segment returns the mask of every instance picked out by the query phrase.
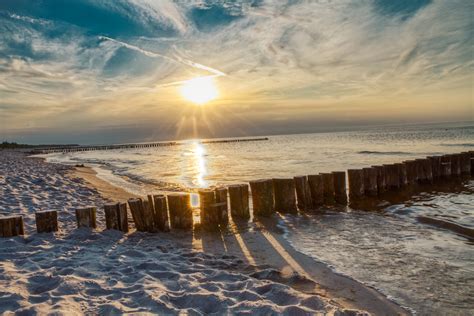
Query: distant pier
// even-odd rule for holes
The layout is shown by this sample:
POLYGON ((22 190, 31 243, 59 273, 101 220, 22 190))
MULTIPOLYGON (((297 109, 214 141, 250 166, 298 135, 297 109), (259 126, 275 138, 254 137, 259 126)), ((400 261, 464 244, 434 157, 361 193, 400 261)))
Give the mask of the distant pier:
MULTIPOLYGON (((163 142, 141 143, 122 144, 106 145, 82 146, 69 146, 71 145, 63 146, 58 146, 42 148, 38 148, 31 151, 32 154, 45 154, 62 152, 63 153, 86 151, 108 150, 119 149, 126 149, 149 148, 182 145, 186 143, 179 140, 179 142, 174 141, 172 142, 163 142)), ((264 137, 260 138, 247 138, 231 139, 227 139, 205 140, 199 142, 205 144, 226 143, 247 142, 260 141, 264 141, 268 140, 268 137, 264 137)))

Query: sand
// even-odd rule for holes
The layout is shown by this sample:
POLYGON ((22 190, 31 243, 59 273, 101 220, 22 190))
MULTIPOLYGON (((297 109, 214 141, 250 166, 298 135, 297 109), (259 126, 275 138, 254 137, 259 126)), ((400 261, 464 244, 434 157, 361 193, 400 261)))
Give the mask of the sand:
POLYGON ((25 221, 26 236, 0 239, 0 313, 24 312, 28 313, 93 314, 149 313, 170 314, 188 313, 193 314, 286 314, 291 315, 308 314, 351 315, 364 313, 353 310, 364 310, 377 315, 406 314, 404 310, 374 290, 333 272, 324 265, 295 251, 284 239, 273 220, 231 226, 229 230, 219 234, 199 231, 189 232, 176 231, 154 234, 132 232, 126 235, 116 231, 105 231, 103 213, 100 208, 97 217, 99 225, 98 230, 76 229, 73 208, 90 205, 102 206, 107 201, 125 200, 133 195, 98 178, 91 168, 78 168, 46 163, 42 159, 27 158, 20 153, 1 151, 0 156, 0 213, 5 214, 23 214, 25 221), (59 210, 60 232, 53 234, 35 234, 34 211, 47 209, 59 210))

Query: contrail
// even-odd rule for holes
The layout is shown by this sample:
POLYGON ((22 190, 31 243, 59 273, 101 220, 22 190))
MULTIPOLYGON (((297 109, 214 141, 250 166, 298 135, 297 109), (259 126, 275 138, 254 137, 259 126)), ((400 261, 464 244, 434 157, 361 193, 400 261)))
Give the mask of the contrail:
POLYGON ((149 57, 158 58, 162 58, 170 61, 176 63, 192 67, 193 68, 204 70, 210 72, 214 74, 213 77, 226 76, 226 74, 216 69, 194 62, 190 60, 185 59, 179 56, 175 56, 175 58, 170 57, 159 53, 148 51, 141 48, 121 41, 111 38, 104 36, 99 36, 99 40, 100 39, 111 41, 129 49, 137 51, 149 57))

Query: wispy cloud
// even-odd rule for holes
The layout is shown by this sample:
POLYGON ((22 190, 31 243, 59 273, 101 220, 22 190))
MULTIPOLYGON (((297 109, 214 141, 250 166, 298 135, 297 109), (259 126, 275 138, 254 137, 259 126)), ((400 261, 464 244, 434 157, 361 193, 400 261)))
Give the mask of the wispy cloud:
MULTIPOLYGON (((222 115, 212 132, 219 134, 228 126, 227 121, 238 116, 243 123, 235 129, 249 129, 285 121, 288 131, 299 127, 299 122, 311 120, 320 123, 323 119, 334 122, 341 116, 359 120, 359 113, 364 113, 366 121, 384 120, 388 112, 393 119, 429 119, 426 113, 437 113, 430 118, 444 117, 454 119, 472 114, 473 103, 472 86, 474 62, 472 56, 474 22, 472 18, 474 2, 462 0, 424 0, 402 1, 375 0, 351 1, 163 1, 142 0, 94 1, 82 0, 69 5, 52 7, 50 3, 0 2, 0 126, 0 132, 12 134, 16 128, 26 129, 42 125, 59 129, 63 126, 108 126, 107 117, 110 113, 124 124, 138 123, 142 126, 154 127, 153 117, 160 117, 163 126, 175 126, 190 109, 179 96, 176 85, 196 76, 215 76, 222 95, 209 110, 222 115), (87 20, 83 16, 102 17, 87 20)), ((175 134, 171 127, 169 131, 160 130, 164 137, 175 134)))
POLYGON ((106 40, 111 41, 129 49, 140 52, 144 55, 149 57, 153 57, 162 58, 175 63, 191 67, 197 69, 206 71, 211 73, 217 76, 225 76, 226 74, 218 70, 192 61, 181 57, 177 55, 173 55, 173 57, 168 56, 163 54, 146 50, 134 45, 129 44, 121 41, 104 36, 101 36, 98 38, 106 40))

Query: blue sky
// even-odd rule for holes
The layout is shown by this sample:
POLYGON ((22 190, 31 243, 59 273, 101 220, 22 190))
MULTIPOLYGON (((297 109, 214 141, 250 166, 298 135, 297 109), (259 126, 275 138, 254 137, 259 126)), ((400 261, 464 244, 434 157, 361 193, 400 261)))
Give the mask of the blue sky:
POLYGON ((0 138, 35 143, 55 142, 92 143, 301 132, 344 129, 359 125, 438 121, 473 120, 473 22, 474 2, 466 0, 386 0, 254 1, 50 0, 1 0, 0 8, 0 138), (203 108, 190 104, 179 95, 180 83, 197 76, 214 76, 221 96, 203 108))

